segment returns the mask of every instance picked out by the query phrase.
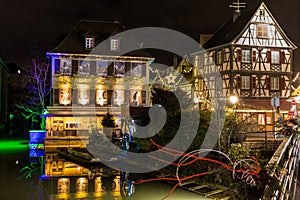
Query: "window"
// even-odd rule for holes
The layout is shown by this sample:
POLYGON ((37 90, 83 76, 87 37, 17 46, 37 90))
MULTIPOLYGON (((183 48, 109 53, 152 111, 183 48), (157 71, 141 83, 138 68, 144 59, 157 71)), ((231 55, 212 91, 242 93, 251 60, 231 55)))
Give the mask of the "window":
POLYGON ((85 42, 85 47, 88 49, 94 48, 94 38, 92 37, 86 37, 85 42))
POLYGON ((125 63, 123 62, 114 62, 114 67, 115 75, 118 76, 124 76, 125 74, 125 63))
POLYGON ((266 24, 257 24, 257 38, 268 38, 268 25, 266 24))
POLYGON ((132 76, 136 76, 141 77, 142 75, 142 63, 132 63, 131 74, 132 76))
POLYGON ((279 77, 271 77, 270 80, 270 89, 273 90, 279 90, 279 77))
POLYGON ((87 61, 80 61, 80 64, 78 70, 78 74, 83 75, 89 75, 90 71, 90 63, 87 61))
POLYGON ((271 51, 271 63, 274 64, 280 64, 280 55, 279 51, 271 51))
POLYGON ((71 94, 71 89, 67 88, 69 87, 65 87, 60 89, 59 90, 59 104, 63 105, 67 105, 71 104, 72 97, 71 94))
POLYGON ((117 39, 111 39, 110 42, 110 50, 113 51, 118 51, 119 49, 119 40, 117 39))
POLYGON ((60 73, 64 75, 71 75, 72 73, 72 60, 70 59, 61 59, 60 62, 60 73))
POLYGON ((90 98, 89 88, 85 85, 79 85, 77 97, 78 97, 78 103, 81 105, 85 105, 89 104, 90 98))
POLYGON ((106 61, 97 61, 97 63, 96 74, 102 76, 107 76, 108 70, 108 62, 106 61))
POLYGON ((217 51, 216 54, 216 64, 219 65, 223 63, 223 51, 217 51))
POLYGON ((246 49, 242 50, 242 62, 245 63, 250 63, 251 61, 251 50, 248 49, 244 50, 246 49))
POLYGON ((241 76, 241 89, 246 89, 244 90, 249 89, 250 89, 250 76, 241 76))

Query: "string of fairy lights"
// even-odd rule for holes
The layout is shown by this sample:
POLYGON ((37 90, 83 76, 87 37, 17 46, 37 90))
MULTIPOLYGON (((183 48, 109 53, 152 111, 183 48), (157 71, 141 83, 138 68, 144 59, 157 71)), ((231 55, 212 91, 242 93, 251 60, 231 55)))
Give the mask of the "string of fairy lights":
POLYGON ((169 68, 170 69, 164 70, 166 71, 161 72, 161 70, 151 68, 150 66, 149 68, 151 72, 151 73, 156 74, 155 77, 154 81, 157 77, 158 79, 159 80, 154 82, 156 83, 160 83, 165 87, 172 91, 176 89, 181 83, 183 78, 183 76, 174 70, 169 68), (164 73, 168 74, 165 76, 163 76, 164 73))

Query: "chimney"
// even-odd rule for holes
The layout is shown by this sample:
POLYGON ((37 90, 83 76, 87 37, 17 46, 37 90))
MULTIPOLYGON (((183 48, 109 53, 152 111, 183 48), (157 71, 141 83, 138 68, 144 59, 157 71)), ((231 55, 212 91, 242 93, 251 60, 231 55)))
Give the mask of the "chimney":
POLYGON ((239 17, 241 14, 241 12, 234 12, 233 15, 233 22, 237 22, 236 21, 239 17))

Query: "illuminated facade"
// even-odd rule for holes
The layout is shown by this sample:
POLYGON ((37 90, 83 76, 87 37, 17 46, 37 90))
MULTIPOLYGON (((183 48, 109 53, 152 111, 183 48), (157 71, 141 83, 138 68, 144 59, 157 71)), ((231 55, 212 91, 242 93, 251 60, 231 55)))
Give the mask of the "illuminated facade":
POLYGON ((114 22, 92 21, 82 20, 76 26, 56 48, 47 53, 52 65, 52 83, 51 104, 48 108, 45 145, 48 147, 85 147, 91 127, 102 129, 101 124, 102 118, 108 111, 113 114, 119 127, 120 125, 121 106, 142 107, 147 107, 151 104, 150 100, 149 83, 149 66, 153 59, 146 52, 142 51, 129 52, 125 55, 117 55, 121 50, 126 47, 124 39, 115 34, 125 31, 119 22, 114 22), (94 51, 99 44, 106 48, 104 53, 98 53, 94 51), (81 135, 83 140, 78 137, 81 135))
MULTIPOLYGON (((213 97, 230 99, 228 98, 233 95, 238 96, 240 105, 246 110, 253 109, 255 116, 254 123, 261 125, 261 130, 272 130, 274 122, 272 113, 266 113, 262 110, 272 111, 271 100, 272 97, 277 97, 281 99, 281 106, 282 110, 289 110, 291 106, 286 100, 291 96, 291 88, 293 72, 293 53, 296 47, 283 31, 273 16, 264 3, 261 3, 256 10, 245 12, 235 12, 233 18, 222 27, 211 37, 203 45, 205 51, 198 52, 193 54, 195 67, 199 69, 198 77, 195 81, 195 96, 200 100, 204 98, 207 99, 213 97), (214 75, 215 73, 222 74, 219 78, 214 75)), ((249 116, 250 112, 246 111, 249 116)))

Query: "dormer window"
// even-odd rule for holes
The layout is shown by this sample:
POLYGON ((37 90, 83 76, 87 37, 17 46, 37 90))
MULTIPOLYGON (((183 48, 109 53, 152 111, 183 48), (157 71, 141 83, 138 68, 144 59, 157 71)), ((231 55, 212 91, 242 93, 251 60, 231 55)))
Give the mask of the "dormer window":
POLYGON ((85 40, 85 44, 84 44, 86 49, 93 49, 95 46, 95 42, 96 34, 95 34, 91 31, 89 31, 85 33, 84 36, 85 40))
POLYGON ((85 40, 85 47, 86 49, 90 49, 94 48, 94 37, 86 37, 85 40))
POLYGON ((111 39, 110 42, 110 50, 113 51, 118 51, 119 49, 119 39, 111 39))

